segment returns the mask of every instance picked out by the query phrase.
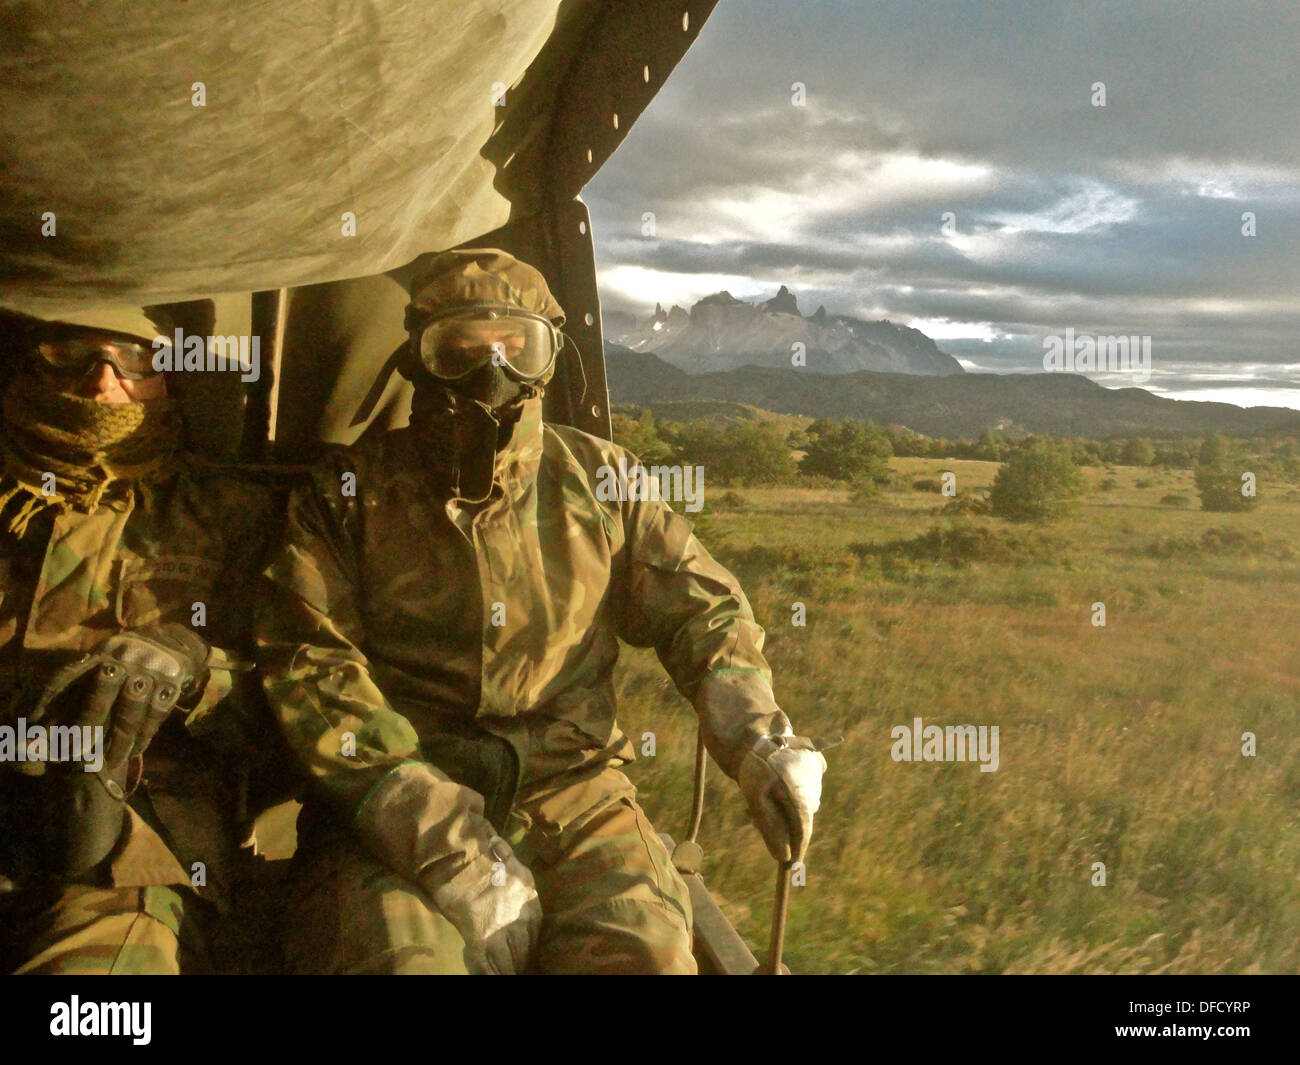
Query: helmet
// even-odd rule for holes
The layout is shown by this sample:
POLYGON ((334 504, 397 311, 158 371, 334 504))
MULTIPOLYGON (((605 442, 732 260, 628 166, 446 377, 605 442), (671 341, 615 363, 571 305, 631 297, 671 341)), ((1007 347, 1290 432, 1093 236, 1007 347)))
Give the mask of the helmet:
POLYGON ((538 394, 551 377, 564 340, 560 328, 566 318, 539 271, 502 250, 485 248, 450 251, 434 257, 412 282, 412 300, 406 310, 406 328, 411 339, 401 367, 403 375, 416 382, 432 378, 452 390, 479 398, 494 407, 509 403, 521 393, 538 394))

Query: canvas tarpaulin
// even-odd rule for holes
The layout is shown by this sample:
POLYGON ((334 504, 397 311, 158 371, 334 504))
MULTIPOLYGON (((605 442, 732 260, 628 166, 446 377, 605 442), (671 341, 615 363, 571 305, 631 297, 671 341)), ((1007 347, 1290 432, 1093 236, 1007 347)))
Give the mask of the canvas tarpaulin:
POLYGON ((0 306, 51 316, 90 300, 141 304, 218 297, 219 316, 249 316, 235 305, 254 291, 289 289, 285 381, 312 377, 309 337, 333 337, 332 372, 344 363, 356 382, 346 397, 316 373, 314 397, 298 396, 297 432, 339 439, 353 403, 402 332, 365 321, 377 307, 349 289, 355 279, 370 296, 389 271, 399 271, 383 313, 401 300, 400 269, 417 257, 490 235, 543 268, 570 314, 570 332, 584 349, 600 336, 587 226, 574 222, 582 247, 567 248, 576 194, 612 152, 694 38, 714 3, 650 0, 400 0, 272 2, 265 0, 134 0, 130 3, 4 0, 0 56, 0 235, 0 306))

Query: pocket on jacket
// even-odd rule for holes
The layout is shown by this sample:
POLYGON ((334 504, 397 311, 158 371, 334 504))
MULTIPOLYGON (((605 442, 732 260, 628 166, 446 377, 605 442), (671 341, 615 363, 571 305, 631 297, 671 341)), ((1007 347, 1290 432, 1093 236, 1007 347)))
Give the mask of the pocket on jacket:
POLYGON ((133 629, 166 622, 175 622, 192 625, 194 604, 203 603, 207 609, 212 608, 211 593, 219 573, 219 565, 207 559, 191 556, 164 556, 152 559, 127 558, 122 561, 115 601, 115 617, 124 628, 133 629))

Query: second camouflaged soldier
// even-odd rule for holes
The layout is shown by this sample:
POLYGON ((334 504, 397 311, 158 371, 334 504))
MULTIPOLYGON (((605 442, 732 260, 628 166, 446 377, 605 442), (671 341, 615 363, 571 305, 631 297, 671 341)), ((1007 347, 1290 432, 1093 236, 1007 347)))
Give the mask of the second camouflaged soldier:
POLYGON ((0 442, 0 811, 0 969, 41 974, 172 974, 206 969, 214 905, 222 904, 241 827, 239 809, 249 733, 231 714, 232 663, 210 644, 238 647, 240 582, 255 571, 268 515, 266 493, 199 465, 184 451, 179 407, 152 363, 155 326, 136 309, 98 308, 57 323, 5 313, 0 354, 14 370, 4 389, 0 442))
POLYGON ((774 856, 802 856, 818 804, 825 759, 793 731, 774 699, 761 630, 736 579, 693 537, 690 524, 660 500, 599 500, 600 472, 637 464, 626 449, 575 429, 542 423, 541 396, 560 351, 563 314, 538 271, 497 250, 480 249, 438 255, 412 288, 404 375, 416 384, 411 425, 333 454, 291 499, 283 545, 267 572, 274 583, 257 631, 266 689, 290 742, 316 781, 300 821, 297 879, 286 933, 289 968, 312 972, 694 972, 688 891, 618 766, 634 757, 617 724, 613 674, 620 636, 634 646, 651 647, 699 715, 711 755, 740 786, 774 856))

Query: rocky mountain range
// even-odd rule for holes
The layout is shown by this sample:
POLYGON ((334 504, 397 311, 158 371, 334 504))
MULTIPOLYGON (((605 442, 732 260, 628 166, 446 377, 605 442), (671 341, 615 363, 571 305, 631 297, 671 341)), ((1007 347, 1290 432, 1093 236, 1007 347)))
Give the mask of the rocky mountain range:
POLYGON ((922 332, 886 321, 870 322, 843 315, 829 315, 823 305, 806 318, 799 310, 795 295, 783 284, 774 298, 758 303, 743 302, 724 290, 704 298, 687 310, 675 305, 668 310, 657 304, 654 314, 640 323, 627 314, 607 314, 604 324, 607 339, 631 351, 653 355, 689 374, 725 371, 747 365, 785 369, 792 369, 792 356, 799 351, 807 369, 826 374, 872 371, 934 376, 963 374, 963 367, 922 332))

